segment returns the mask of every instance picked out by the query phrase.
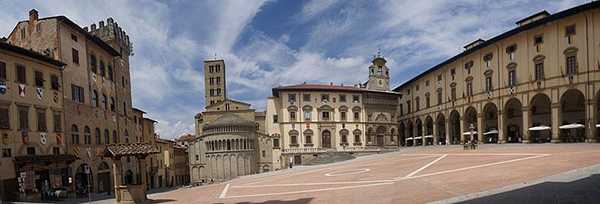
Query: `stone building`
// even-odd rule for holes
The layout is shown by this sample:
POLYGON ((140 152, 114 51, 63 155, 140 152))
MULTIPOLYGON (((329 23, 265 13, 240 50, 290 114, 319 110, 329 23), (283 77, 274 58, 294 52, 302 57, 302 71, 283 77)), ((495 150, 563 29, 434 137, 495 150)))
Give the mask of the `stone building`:
POLYGON ((399 143, 396 119, 400 94, 389 90, 389 68, 385 65, 386 61, 379 53, 373 60, 369 69, 369 81, 364 84, 358 84, 354 86, 322 85, 303 84, 287 86, 279 86, 272 89, 273 95, 267 99, 266 124, 267 134, 280 136, 282 140, 274 142, 276 147, 280 147, 285 163, 293 162, 300 165, 314 156, 329 151, 334 151, 358 153, 370 153, 379 152, 381 148, 397 148, 399 143))
POLYGON ((600 48, 593 42, 600 41, 600 32, 595 32, 600 26, 600 2, 590 2, 552 15, 545 11, 535 14, 517 22, 517 27, 488 40, 478 40, 466 46, 463 52, 429 69, 393 90, 404 94, 400 103, 398 122, 400 131, 400 141, 405 141, 407 146, 427 144, 462 143, 471 139, 471 125, 474 130, 473 139, 489 143, 596 142, 598 138, 598 111, 600 100, 600 48))
MULTIPOLYGON (((92 24, 89 28, 82 28, 64 16, 58 16, 39 18, 37 10, 31 10, 28 20, 20 21, 13 30, 8 38, 9 43, 32 50, 62 61, 68 64, 63 72, 63 79, 61 86, 64 90, 62 95, 66 127, 64 139, 68 146, 67 152, 82 158, 71 165, 67 175, 73 180, 71 187, 77 189, 88 184, 88 180, 84 170, 86 165, 91 167, 91 178, 90 183, 94 192, 111 192, 112 181, 110 172, 112 167, 111 161, 101 157, 101 150, 104 145, 112 143, 126 143, 135 141, 129 134, 133 134, 134 124, 132 114, 129 66, 129 57, 132 53, 132 46, 127 35, 112 18, 99 22, 98 26, 92 24)), ((138 180, 137 169, 137 161, 127 163, 123 157, 123 168, 132 170, 137 175, 133 178, 138 180)))
POLYGON ((35 190, 42 193, 43 187, 39 182, 48 181, 51 188, 63 188, 69 185, 66 174, 68 167, 77 157, 66 152, 66 139, 63 134, 64 130, 64 113, 62 95, 64 89, 60 86, 62 79, 62 72, 67 64, 35 52, 0 41, 0 134, 2 138, 0 164, 0 195, 3 200, 39 201, 41 198, 39 193, 34 193, 35 190))
POLYGON ((190 179, 189 172, 190 174, 187 150, 187 146, 181 146, 175 143, 174 148, 174 164, 175 174, 174 183, 176 186, 180 186, 189 185, 190 181, 188 180, 190 179))
POLYGON ((174 163, 175 165, 174 154, 174 148, 175 142, 170 140, 160 138, 156 138, 156 146, 159 150, 159 153, 155 155, 156 157, 156 162, 158 166, 156 177, 151 181, 150 181, 152 188, 156 188, 171 187, 174 185, 175 172, 174 163))
POLYGON ((274 137, 265 134, 265 116, 264 111, 255 111, 250 104, 230 99, 226 95, 225 64, 223 60, 216 60, 204 62, 206 93, 206 111, 199 113, 195 116, 196 134, 190 141, 186 139, 188 148, 190 174, 192 183, 199 183, 218 182, 228 180, 239 176, 281 169, 279 151, 273 148, 274 137))

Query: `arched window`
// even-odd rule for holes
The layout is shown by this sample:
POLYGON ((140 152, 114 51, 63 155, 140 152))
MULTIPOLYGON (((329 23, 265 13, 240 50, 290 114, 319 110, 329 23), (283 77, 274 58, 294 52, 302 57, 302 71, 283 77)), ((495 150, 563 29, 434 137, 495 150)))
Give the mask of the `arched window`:
POLYGON ((110 109, 111 111, 115 111, 115 102, 113 97, 111 97, 110 100, 110 109))
POLYGON ((105 111, 106 110, 108 109, 107 104, 107 98, 105 94, 102 94, 102 107, 105 111))
POLYGON ((101 137, 101 132, 99 128, 96 128, 95 131, 95 136, 96 144, 102 144, 101 137))
POLYGON ((111 65, 108 65, 108 76, 109 80, 113 81, 114 79, 113 73, 113 69, 111 65))
POLYGON ((85 126, 84 129, 84 136, 85 144, 91 144, 91 129, 87 126, 85 126))
POLYGON ((96 56, 92 54, 90 57, 90 65, 92 72, 96 73, 97 71, 97 67, 96 62, 97 64, 96 57, 96 56))
POLYGON ((105 138, 105 144, 110 144, 110 134, 108 130, 106 128, 104 132, 105 138))
POLYGON ((98 94, 96 90, 95 89, 92 93, 92 103, 93 107, 98 107, 98 94))
POLYGON ((79 144, 79 136, 78 129, 77 125, 73 124, 71 130, 71 134, 72 138, 71 143, 74 144, 79 144))
POLYGON ((105 65, 103 60, 100 60, 100 75, 105 76, 105 65))
POLYGON ((378 75, 381 76, 382 74, 382 68, 380 65, 378 68, 378 75))
POLYGON ((118 143, 118 139, 117 132, 115 131, 113 131, 113 143, 116 143, 114 144, 118 143))
POLYGON ((129 137, 128 130, 125 130, 124 134, 125 136, 125 143, 129 143, 129 137))

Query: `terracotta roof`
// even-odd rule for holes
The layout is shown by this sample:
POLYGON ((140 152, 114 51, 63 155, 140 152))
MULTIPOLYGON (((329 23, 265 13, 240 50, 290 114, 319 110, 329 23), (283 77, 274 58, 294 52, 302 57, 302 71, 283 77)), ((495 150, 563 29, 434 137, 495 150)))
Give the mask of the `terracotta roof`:
POLYGON ((206 107, 207 108, 219 105, 220 104, 222 104, 226 102, 230 102, 239 103, 245 105, 251 106, 251 104, 235 100, 227 98, 227 99, 224 100, 213 104, 206 107))
POLYGON ((195 135, 187 134, 185 134, 181 136, 176 140, 179 141, 186 141, 191 140, 195 138, 195 135))
POLYGON ((15 156, 15 161, 18 163, 37 163, 56 162, 61 162, 63 161, 72 162, 78 159, 80 159, 79 158, 73 155, 63 154, 59 154, 61 155, 35 155, 19 156, 15 156))
POLYGON ((225 127, 238 126, 251 127, 255 127, 255 123, 248 121, 237 115, 229 113, 225 113, 216 119, 210 122, 204 126, 203 130, 206 130, 218 127, 225 127))
POLYGON ((158 149, 157 149, 150 145, 146 143, 128 143, 126 144, 113 144, 107 145, 104 151, 103 155, 106 156, 110 157, 119 156, 128 156, 143 155, 159 153, 158 149))
POLYGON ((133 107, 135 108, 131 108, 135 111, 136 111, 140 112, 144 114, 146 114, 146 112, 140 109, 133 107))
POLYGON ((160 138, 156 138, 156 142, 167 143, 174 143, 176 142, 171 140, 160 138))
POLYGON ((174 148, 177 149, 187 150, 188 148, 184 146, 176 145, 175 144, 174 148))
POLYGON ((7 43, 0 41, 0 50, 4 50, 8 51, 22 55, 35 59, 54 65, 60 68, 67 65, 67 64, 49 57, 43 55, 37 52, 20 47, 7 43))
POLYGON ((148 120, 153 122, 157 122, 158 121, 148 118, 143 118, 144 120, 148 120))
POLYGON ((254 116, 264 116, 262 117, 266 116, 266 111, 256 111, 255 113, 254 111, 254 116))

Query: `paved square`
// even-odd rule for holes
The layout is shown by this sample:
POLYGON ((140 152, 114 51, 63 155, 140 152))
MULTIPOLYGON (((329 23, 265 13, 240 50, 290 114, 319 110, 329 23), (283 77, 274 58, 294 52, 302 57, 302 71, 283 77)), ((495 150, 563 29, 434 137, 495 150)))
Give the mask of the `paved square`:
POLYGON ((161 202, 198 203, 260 203, 279 202, 302 203, 419 203, 432 202, 537 179, 600 163, 600 145, 487 145, 474 150, 463 150, 460 146, 415 148, 404 149, 399 152, 358 158, 354 160, 336 164, 313 167, 307 167, 244 177, 225 183, 179 190, 165 193, 150 195, 151 199, 161 202))

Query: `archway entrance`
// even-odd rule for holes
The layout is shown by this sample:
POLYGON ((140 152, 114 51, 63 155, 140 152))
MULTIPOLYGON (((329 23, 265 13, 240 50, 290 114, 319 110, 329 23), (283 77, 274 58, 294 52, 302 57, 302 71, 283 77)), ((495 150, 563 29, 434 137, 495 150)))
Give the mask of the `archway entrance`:
POLYGON ((482 134, 482 138, 481 142, 484 143, 497 143, 498 141, 498 124, 497 126, 498 120, 498 111, 497 106, 493 103, 487 103, 483 110, 483 127, 484 129, 482 134))
POLYGON ((465 112, 464 118, 465 122, 464 123, 465 127, 463 127, 464 132, 462 134, 464 135, 465 141, 471 140, 474 139, 478 141, 480 141, 478 137, 479 133, 477 127, 478 127, 477 120, 477 112, 474 107, 469 107, 465 112), (471 124, 474 128, 472 135, 471 134, 471 128, 470 130, 471 124))
POLYGON ((460 116, 458 112, 458 111, 455 110, 451 112, 450 117, 450 139, 451 144, 458 144, 461 142, 460 139, 460 135, 462 134, 460 128, 460 116))
POLYGON ((402 123, 400 123, 399 130, 399 139, 398 141, 400 142, 400 146, 406 146, 406 132, 405 134, 406 129, 405 125, 402 121, 402 123))
POLYGON ((322 136, 321 140, 323 149, 324 148, 331 148, 331 134, 329 130, 324 130, 321 135, 322 136))
POLYGON ((505 113, 506 117, 505 124, 506 125, 505 132, 506 138, 508 143, 520 143, 522 140, 522 104, 518 99, 512 98, 506 104, 505 113))
POLYGON ((83 189, 89 189, 89 190, 93 189, 93 176, 92 178, 93 173, 91 167, 90 168, 88 164, 82 163, 84 164, 79 165, 76 171, 75 178, 76 189, 82 189, 81 193, 82 191, 83 193, 83 189), (85 171, 86 167, 87 165, 90 173, 88 178, 88 175, 85 171))
POLYGON ((564 93, 561 99, 561 104, 562 124, 559 128, 561 132, 560 136, 562 142, 585 142, 585 99, 583 94, 579 90, 575 89, 571 89, 564 93))
POLYGON ((409 137, 405 140, 407 140, 407 146, 414 146, 415 143, 414 138, 414 127, 412 121, 409 121, 407 127, 408 134, 407 137, 409 137))
POLYGON ((437 133, 438 141, 440 141, 440 145, 441 144, 445 145, 446 144, 446 140, 445 135, 446 137, 445 123, 445 119, 444 115, 440 113, 437 118, 437 126, 438 124, 437 133))
POLYGON ((424 138, 425 144, 429 145, 433 145, 434 141, 432 140, 434 140, 433 124, 433 119, 429 115, 426 119, 425 134, 424 138))
POLYGON ((549 97, 546 95, 541 93, 534 96, 531 101, 531 115, 532 127, 529 127, 530 133, 530 140, 534 143, 538 143, 551 142, 551 137, 552 133, 550 127, 552 126, 551 103, 549 97))
POLYGON ((101 162, 98 168, 98 173, 97 177, 98 183, 98 192, 101 193, 105 192, 109 192, 111 191, 110 186, 110 178, 111 178, 109 165, 105 162, 101 162))
POLYGON ((376 129, 377 138, 376 141, 377 142, 377 146, 383 147, 384 145, 384 141, 385 135, 387 131, 387 129, 385 127, 381 126, 376 129))

